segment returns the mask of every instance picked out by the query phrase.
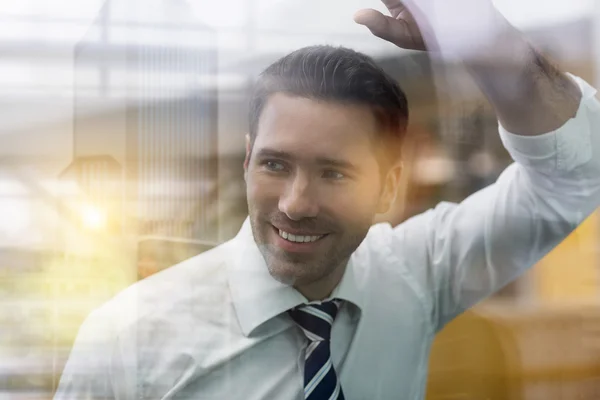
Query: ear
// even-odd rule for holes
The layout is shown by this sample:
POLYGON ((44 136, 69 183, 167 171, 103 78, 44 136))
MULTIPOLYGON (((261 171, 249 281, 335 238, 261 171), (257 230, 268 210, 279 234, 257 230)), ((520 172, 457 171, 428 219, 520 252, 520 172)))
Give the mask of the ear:
POLYGON ((402 168, 402 164, 399 162, 393 166, 389 169, 383 182, 383 185, 379 200, 378 208, 377 213, 382 214, 387 213, 390 209, 396 198, 398 190, 401 180, 402 168))

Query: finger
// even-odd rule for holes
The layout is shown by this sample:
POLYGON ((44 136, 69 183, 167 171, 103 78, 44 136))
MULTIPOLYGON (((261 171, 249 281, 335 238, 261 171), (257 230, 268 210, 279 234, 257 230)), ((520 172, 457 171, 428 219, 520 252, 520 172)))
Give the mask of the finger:
POLYGON ((367 27, 371 32, 374 35, 390 42, 400 47, 408 49, 421 49, 422 45, 420 37, 416 37, 414 33, 410 31, 409 24, 399 16, 398 19, 384 15, 378 11, 370 9, 365 9, 357 12, 354 16, 354 21, 359 24, 367 27))
POLYGON ((382 0, 382 2, 386 7, 392 16, 392 17, 396 18, 401 12, 405 10, 405 7, 402 1, 398 0, 382 0))

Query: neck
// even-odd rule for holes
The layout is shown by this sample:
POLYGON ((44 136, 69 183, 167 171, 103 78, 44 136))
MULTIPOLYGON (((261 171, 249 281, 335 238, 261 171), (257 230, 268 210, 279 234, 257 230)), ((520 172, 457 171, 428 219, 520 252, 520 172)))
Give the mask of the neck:
POLYGON ((294 288, 310 301, 318 301, 323 300, 329 297, 342 278, 346 268, 347 260, 337 267, 329 274, 317 281, 306 284, 302 284, 294 285, 294 288))

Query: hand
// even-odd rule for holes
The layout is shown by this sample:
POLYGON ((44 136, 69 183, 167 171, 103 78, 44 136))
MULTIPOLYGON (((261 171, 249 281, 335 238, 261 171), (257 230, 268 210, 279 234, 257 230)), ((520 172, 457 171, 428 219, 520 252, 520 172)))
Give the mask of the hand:
POLYGON ((506 27, 507 23, 489 0, 381 0, 392 15, 384 15, 378 11, 370 9, 359 10, 353 18, 358 24, 365 25, 374 35, 405 49, 418 50, 428 50, 437 52, 448 58, 458 57, 463 59, 471 57, 492 44, 506 27))
MULTIPOLYGON (((581 92, 574 82, 535 51, 519 31, 509 24, 489 0, 381 0, 392 16, 385 16, 376 10, 359 10, 354 18, 357 23, 364 25, 375 35, 404 49, 427 50, 442 62, 463 62, 494 108, 501 123, 508 131, 525 135, 536 135, 556 130, 576 114, 581 98, 581 92)), ((453 81, 449 80, 448 85, 452 87, 453 81)))

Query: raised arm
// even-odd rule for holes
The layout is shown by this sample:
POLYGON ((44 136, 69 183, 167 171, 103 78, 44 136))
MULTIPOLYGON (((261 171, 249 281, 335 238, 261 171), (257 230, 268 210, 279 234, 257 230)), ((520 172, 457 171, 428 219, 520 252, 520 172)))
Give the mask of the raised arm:
POLYGON ((356 21, 367 26, 373 33, 402 47, 433 51, 433 57, 448 61, 464 63, 495 109, 499 120, 502 141, 515 162, 506 169, 494 184, 472 195, 459 204, 442 203, 436 208, 409 220, 392 231, 394 250, 402 264, 406 265, 424 291, 431 311, 433 325, 437 331, 454 317, 514 279, 544 256, 557 245, 600 205, 600 104, 594 96, 596 91, 584 81, 559 71, 539 55, 515 29, 485 0, 429 0, 401 2, 386 0, 391 17, 369 9, 356 14, 356 21), (467 15, 456 11, 471 10, 467 15))

